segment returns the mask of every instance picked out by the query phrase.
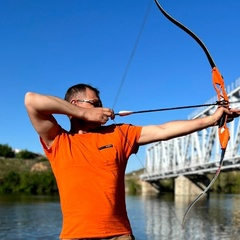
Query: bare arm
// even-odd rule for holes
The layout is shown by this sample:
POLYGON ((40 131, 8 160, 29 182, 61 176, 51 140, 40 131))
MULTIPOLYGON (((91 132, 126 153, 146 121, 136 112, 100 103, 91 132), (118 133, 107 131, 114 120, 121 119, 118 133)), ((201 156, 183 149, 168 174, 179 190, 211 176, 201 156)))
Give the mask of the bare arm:
POLYGON ((62 114, 79 118, 89 121, 98 122, 102 124, 106 123, 109 117, 113 118, 113 111, 107 108, 83 108, 74 105, 62 99, 52 96, 43 95, 35 93, 29 92, 25 96, 25 105, 30 119, 32 124, 37 132, 41 137, 47 146, 50 147, 54 139, 60 131, 60 127, 57 122, 53 115, 54 114, 62 114), (107 116, 107 118, 104 117, 107 116))
POLYGON ((175 121, 170 122, 160 125, 152 125, 143 127, 140 138, 139 138, 138 142, 140 145, 147 144, 152 142, 166 140, 186 135, 209 127, 218 125, 218 121, 219 121, 224 112, 228 114, 232 121, 233 117, 234 118, 239 116, 240 112, 240 110, 233 110, 235 109, 230 110, 222 107, 217 109, 215 113, 212 115, 201 118, 189 120, 175 121))

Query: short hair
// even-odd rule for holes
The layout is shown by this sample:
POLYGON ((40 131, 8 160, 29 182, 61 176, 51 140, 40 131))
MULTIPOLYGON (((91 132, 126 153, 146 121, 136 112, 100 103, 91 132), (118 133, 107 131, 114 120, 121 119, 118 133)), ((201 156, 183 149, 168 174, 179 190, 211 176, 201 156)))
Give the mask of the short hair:
POLYGON ((96 88, 95 88, 90 85, 81 83, 82 84, 77 84, 70 87, 67 91, 64 98, 66 101, 70 102, 72 97, 76 94, 79 93, 83 93, 88 89, 89 89, 95 92, 97 96, 99 99, 100 101, 99 93, 100 95, 100 91, 96 88))

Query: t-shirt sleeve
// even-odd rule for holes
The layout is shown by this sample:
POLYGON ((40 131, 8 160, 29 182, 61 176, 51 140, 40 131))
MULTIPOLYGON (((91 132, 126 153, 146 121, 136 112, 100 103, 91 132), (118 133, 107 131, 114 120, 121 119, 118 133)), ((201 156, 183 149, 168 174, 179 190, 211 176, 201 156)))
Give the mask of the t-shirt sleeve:
POLYGON ((123 146, 127 157, 128 157, 132 154, 138 153, 137 152, 139 148, 138 140, 140 137, 142 129, 142 127, 138 126, 123 124, 124 125, 120 125, 121 135, 121 141, 123 142, 123 146))
POLYGON ((51 161, 52 161, 58 150, 59 142, 60 142, 60 138, 65 132, 66 134, 66 130, 65 130, 61 128, 61 132, 56 136, 53 142, 51 147, 48 148, 42 138, 39 135, 40 142, 43 148, 44 152, 45 153, 47 158, 51 161))

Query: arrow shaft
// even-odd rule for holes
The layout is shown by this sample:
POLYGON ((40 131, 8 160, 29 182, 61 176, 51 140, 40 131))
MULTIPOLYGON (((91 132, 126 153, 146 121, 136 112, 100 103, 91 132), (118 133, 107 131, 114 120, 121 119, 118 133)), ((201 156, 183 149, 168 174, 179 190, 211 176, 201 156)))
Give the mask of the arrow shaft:
POLYGON ((222 103, 218 101, 217 102, 209 104, 192 105, 186 106, 182 106, 166 108, 152 109, 147 110, 131 111, 121 111, 117 113, 113 114, 116 116, 125 116, 135 114, 147 113, 154 112, 166 111, 175 110, 187 109, 190 108, 205 107, 217 105, 222 105, 222 106, 226 105, 226 103, 222 103))

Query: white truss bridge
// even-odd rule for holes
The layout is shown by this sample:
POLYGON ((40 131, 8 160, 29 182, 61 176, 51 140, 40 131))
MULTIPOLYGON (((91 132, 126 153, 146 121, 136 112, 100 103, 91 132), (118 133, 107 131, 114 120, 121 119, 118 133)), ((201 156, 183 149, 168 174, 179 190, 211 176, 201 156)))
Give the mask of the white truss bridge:
MULTIPOLYGON (((221 149, 218 137, 218 127, 213 127, 185 136, 166 141, 163 141, 151 144, 146 150, 146 160, 145 165, 146 173, 140 177, 145 181, 153 181, 170 178, 174 178, 180 175, 190 176, 191 175, 210 173, 215 173, 218 167, 221 153, 221 149)), ((240 120, 238 118, 228 124, 230 132, 230 137, 224 159, 222 169, 222 171, 227 171, 240 169, 240 120)), ((240 77, 234 83, 227 87, 228 96, 231 108, 240 108, 240 77)), ((188 119, 192 119, 202 117, 210 114, 215 111, 217 106, 208 106, 210 107, 201 108, 194 112, 188 119)), ((206 103, 213 103, 217 101, 217 98, 213 98, 206 103)))

